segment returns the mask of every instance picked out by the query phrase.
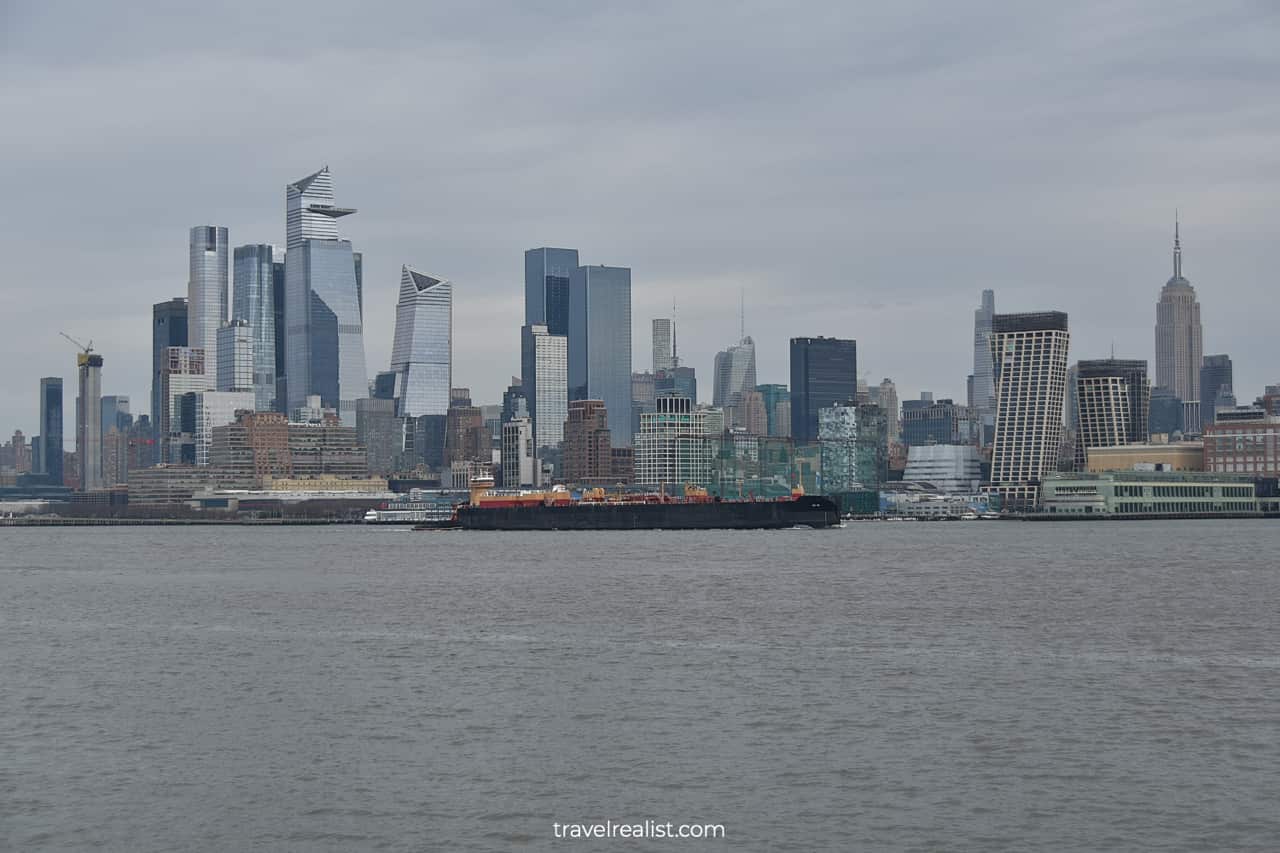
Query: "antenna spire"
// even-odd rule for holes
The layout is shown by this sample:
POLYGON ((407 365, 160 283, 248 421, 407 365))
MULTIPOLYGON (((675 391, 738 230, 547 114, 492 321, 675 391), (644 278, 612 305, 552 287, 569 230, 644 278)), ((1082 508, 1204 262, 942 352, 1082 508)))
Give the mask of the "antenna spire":
POLYGON ((1181 278, 1181 253, 1180 240, 1179 215, 1177 209, 1175 209, 1175 229, 1174 252, 1174 278, 1181 278))
POLYGON ((672 359, 672 368, 679 367, 679 362, 677 352, 676 323, 676 300, 673 295, 672 304, 672 359))
POLYGON ((745 330, 745 287, 740 287, 740 342, 746 339, 745 330))

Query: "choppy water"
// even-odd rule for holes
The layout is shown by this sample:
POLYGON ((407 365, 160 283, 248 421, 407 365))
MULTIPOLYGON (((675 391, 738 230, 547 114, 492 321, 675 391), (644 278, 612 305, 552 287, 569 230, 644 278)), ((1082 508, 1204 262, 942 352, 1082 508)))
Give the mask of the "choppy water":
POLYGON ((1142 524, 860 524, 826 532, 526 534, 413 533, 399 528, 0 530, 0 850, 291 851, 575 849, 874 850, 1278 850, 1280 833, 1280 523, 1243 521, 1142 524), (611 819, 723 823, 725 842, 555 841, 551 823, 611 819))

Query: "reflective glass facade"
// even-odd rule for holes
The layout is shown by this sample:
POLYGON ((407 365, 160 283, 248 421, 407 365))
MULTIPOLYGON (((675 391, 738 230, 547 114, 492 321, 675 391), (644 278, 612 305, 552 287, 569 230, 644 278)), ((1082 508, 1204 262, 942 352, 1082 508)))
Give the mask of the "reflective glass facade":
POLYGON ((254 391, 254 351, 253 330, 246 320, 235 320, 220 328, 217 336, 218 360, 216 391, 254 391))
POLYGON ((568 355, 569 399, 598 399, 604 402, 608 412, 614 446, 625 447, 632 445, 631 386, 632 361, 631 310, 631 270, 627 268, 600 266, 585 266, 575 269, 570 280, 568 355))
POLYGON ((330 174, 326 168, 286 188, 288 246, 285 261, 285 303, 287 395, 289 411, 305 406, 308 395, 320 395, 323 407, 336 409, 344 425, 355 426, 355 401, 368 395, 363 342, 362 316, 355 258, 350 242, 337 239, 336 218, 355 211, 334 206, 330 174))
POLYGON ((446 415, 449 407, 451 382, 452 309, 452 282, 404 266, 396 314, 396 323, 390 369, 396 374, 396 396, 399 400, 398 416, 446 415))
POLYGON ((544 247, 525 251, 525 325, 546 325, 550 335, 567 335, 569 323, 569 281, 572 274, 579 266, 578 251, 574 249, 552 248, 544 247))
POLYGON ((233 254, 233 289, 232 320, 245 320, 250 330, 251 351, 251 384, 237 387, 251 387, 255 394, 255 409, 262 411, 271 410, 276 397, 277 353, 276 330, 275 280, 277 263, 283 275, 283 252, 268 244, 255 244, 237 247, 233 254))
POLYGON ((213 382, 216 377, 216 332, 228 318, 228 233, 225 227, 197 226, 190 229, 188 299, 188 346, 205 350, 206 355, 205 368, 213 382))
POLYGON ((791 436, 797 445, 814 442, 817 438, 819 409, 855 399, 857 388, 856 341, 819 337, 815 338, 792 338, 790 344, 791 398, 791 436))
POLYGON ((153 364, 150 411, 152 423, 158 423, 162 409, 161 372, 166 364, 166 350, 170 347, 188 347, 188 306, 185 298, 179 297, 153 305, 153 318, 152 327, 153 335, 152 348, 153 364))
POLYGON ((559 445, 563 439, 564 427, 568 410, 568 341, 564 335, 551 335, 545 325, 537 324, 522 328, 522 387, 533 422, 535 443, 538 450, 559 445))
POLYGON ((60 486, 64 478, 64 449, 63 380, 59 377, 45 377, 40 380, 40 424, 42 444, 41 450, 44 455, 42 471, 48 475, 51 482, 60 486))

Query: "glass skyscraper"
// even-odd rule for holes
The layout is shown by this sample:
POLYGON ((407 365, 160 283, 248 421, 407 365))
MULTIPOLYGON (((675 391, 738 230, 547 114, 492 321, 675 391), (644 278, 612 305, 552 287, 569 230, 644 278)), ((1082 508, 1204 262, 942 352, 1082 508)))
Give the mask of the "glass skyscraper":
POLYGON ((44 455, 42 471, 49 477, 49 481, 55 485, 62 485, 64 478, 64 450, 63 379, 59 377, 45 377, 40 380, 40 411, 41 451, 44 455))
POLYGON ((631 308, 631 269, 603 266, 581 266, 570 276, 568 350, 568 379, 570 399, 597 399, 605 402, 614 447, 626 447, 632 445, 631 384, 632 363, 631 308))
POLYGON ((417 417, 423 415, 448 415, 451 383, 452 307, 452 285, 450 281, 423 273, 405 265, 402 269, 402 278, 396 312, 396 322, 390 368, 396 376, 395 396, 399 401, 397 415, 401 417, 417 417))
POLYGON ((216 378, 216 332, 228 318, 228 233, 225 227, 197 226, 190 229, 188 300, 188 345, 206 351, 205 368, 212 383, 216 378))
POLYGON ((1201 397, 1200 415, 1202 428, 1215 422, 1217 408, 1221 398, 1225 401, 1233 397, 1233 368, 1231 358, 1227 354, 1204 355, 1199 375, 1199 386, 1201 397))
POLYGON ((260 411, 272 410, 276 400, 277 352, 276 330, 275 279, 277 267, 283 272, 283 251, 274 246, 266 244, 251 244, 235 248, 233 255, 233 285, 232 320, 244 320, 249 325, 252 350, 252 389, 255 395, 255 408, 260 411))
POLYGON ((336 409, 344 425, 355 426, 355 401, 368 395, 368 379, 365 368, 360 285, 356 260, 349 241, 338 239, 336 218, 355 213, 355 209, 336 207, 328 166, 286 187, 287 230, 287 251, 285 261, 286 374, 289 411, 305 406, 308 395, 320 395, 322 406, 336 409))
POLYGON ((570 278, 579 265, 577 249, 549 248, 543 247, 525 251, 525 314, 524 325, 546 325, 550 335, 567 335, 569 326, 569 299, 570 278))
POLYGON ((821 409, 854 400, 857 388, 856 341, 817 336, 817 338, 794 338, 790 340, 791 408, 791 436, 797 445, 812 443, 818 438, 818 414, 821 409))
POLYGON ((546 447, 555 447, 561 443, 568 409, 568 344, 565 335, 550 335, 545 324, 526 325, 522 329, 521 386, 533 424, 536 450, 540 451, 546 447))
POLYGON ((161 373, 167 364, 166 350, 170 347, 188 347, 188 305, 185 298, 178 297, 153 305, 153 321, 152 326, 153 336, 152 347, 153 365, 151 399, 151 421, 153 425, 159 423, 161 411, 165 408, 161 391, 162 382, 161 373))

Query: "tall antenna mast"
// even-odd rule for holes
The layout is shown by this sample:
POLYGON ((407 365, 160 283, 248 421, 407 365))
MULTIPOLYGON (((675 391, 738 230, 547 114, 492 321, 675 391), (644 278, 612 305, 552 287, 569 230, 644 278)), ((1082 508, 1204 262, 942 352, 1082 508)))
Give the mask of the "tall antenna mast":
POLYGON ((740 342, 745 339, 745 287, 740 287, 740 342))

